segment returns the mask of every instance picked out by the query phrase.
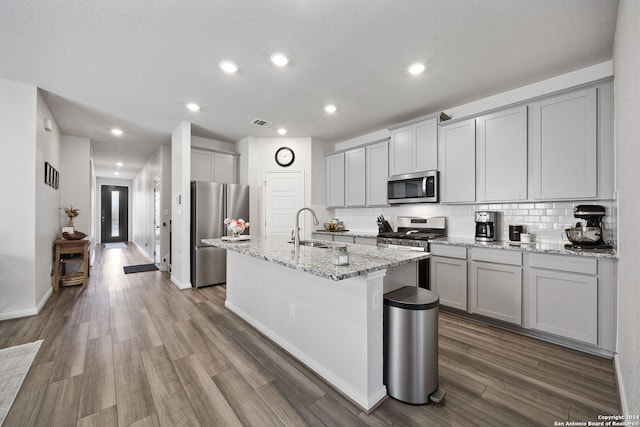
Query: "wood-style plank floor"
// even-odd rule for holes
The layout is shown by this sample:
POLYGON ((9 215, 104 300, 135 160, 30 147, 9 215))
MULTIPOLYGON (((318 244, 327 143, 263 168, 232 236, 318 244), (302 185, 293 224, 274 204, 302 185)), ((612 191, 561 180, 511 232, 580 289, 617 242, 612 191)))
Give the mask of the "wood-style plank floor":
POLYGON ((370 414, 361 411, 317 376, 223 307, 226 289, 222 286, 180 291, 169 282, 169 274, 157 271, 123 275, 122 266, 150 262, 131 245, 126 249, 98 249, 88 288, 68 287, 53 295, 38 316, 0 322, 0 348, 45 339, 3 426, 190 426, 276 426, 280 425, 343 426, 494 426, 553 425, 554 421, 595 421, 598 414, 620 414, 620 403, 611 361, 441 313, 439 358, 440 386, 448 393, 444 403, 413 407, 389 398, 370 414))

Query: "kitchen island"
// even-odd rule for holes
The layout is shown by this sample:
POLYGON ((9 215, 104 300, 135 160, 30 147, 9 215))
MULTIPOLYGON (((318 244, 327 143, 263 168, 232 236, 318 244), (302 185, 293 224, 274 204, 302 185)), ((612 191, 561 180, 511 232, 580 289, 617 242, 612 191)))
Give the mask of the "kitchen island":
POLYGON ((416 261, 430 257, 430 253, 401 251, 361 245, 348 245, 350 263, 346 266, 336 266, 331 263, 332 249, 304 246, 296 253, 292 244, 285 241, 252 238, 245 242, 228 242, 217 239, 203 239, 204 243, 227 249, 227 289, 225 306, 245 320, 306 365, 365 410, 370 410, 387 395, 383 381, 383 292, 411 283, 402 283, 404 278, 415 277, 416 261))

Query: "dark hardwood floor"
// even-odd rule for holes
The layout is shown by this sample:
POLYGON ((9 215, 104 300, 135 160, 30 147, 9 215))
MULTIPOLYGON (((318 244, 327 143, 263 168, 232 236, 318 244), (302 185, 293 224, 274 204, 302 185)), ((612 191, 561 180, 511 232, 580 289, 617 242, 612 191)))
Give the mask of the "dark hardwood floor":
POLYGON ((444 403, 413 407, 389 398, 370 414, 364 413, 294 359, 224 308, 225 288, 221 286, 180 291, 169 282, 169 274, 157 271, 123 275, 122 266, 149 262, 130 244, 127 249, 96 249, 96 260, 87 290, 70 286, 53 295, 38 316, 0 322, 0 348, 45 339, 3 426, 130 426, 174 426, 178 425, 233 426, 309 425, 314 426, 517 426, 530 425, 553 426, 555 421, 596 421, 598 415, 621 413, 612 361, 581 353, 443 313, 440 314, 439 384, 448 393, 444 403))

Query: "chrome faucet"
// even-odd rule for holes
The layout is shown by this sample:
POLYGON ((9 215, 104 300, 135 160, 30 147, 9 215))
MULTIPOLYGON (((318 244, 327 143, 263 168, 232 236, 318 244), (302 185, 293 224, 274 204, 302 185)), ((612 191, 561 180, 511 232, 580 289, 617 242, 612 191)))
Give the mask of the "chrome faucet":
POLYGON ((295 251, 298 252, 300 247, 300 232, 299 219, 301 211, 307 210, 312 213, 314 225, 318 225, 319 222, 315 213, 312 209, 307 207, 303 207, 297 211, 296 216, 295 228, 292 232, 292 238, 294 242, 295 251))

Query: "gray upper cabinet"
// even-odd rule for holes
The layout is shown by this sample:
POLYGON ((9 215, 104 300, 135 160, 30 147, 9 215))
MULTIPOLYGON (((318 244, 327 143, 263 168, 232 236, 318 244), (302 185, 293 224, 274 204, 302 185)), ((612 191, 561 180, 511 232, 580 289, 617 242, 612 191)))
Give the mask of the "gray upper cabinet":
POLYGON ((343 151, 339 153, 332 154, 325 156, 325 201, 327 207, 344 207, 345 203, 345 155, 343 151))
POLYGON ((422 121, 391 130, 391 136, 389 148, 389 176, 432 170, 438 169, 438 117, 433 117, 422 121))
POLYGON ((210 181, 222 183, 237 183, 237 158, 235 154, 217 152, 204 150, 191 149, 191 179, 199 181, 210 181))
POLYGON ((474 202, 476 198, 475 190, 476 170, 475 165, 476 161, 475 148, 475 118, 463 121, 441 126, 439 130, 438 149, 440 172, 440 178, 441 201, 445 203, 451 203, 474 202))
POLYGON ((598 196, 597 167, 598 148, 597 139, 597 88, 589 88, 541 100, 531 105, 531 143, 532 195, 536 200, 575 199, 594 198, 598 196))
POLYGON ((520 106, 480 117, 476 119, 477 145, 477 158, 476 162, 477 170, 477 200, 486 202, 501 201, 518 201, 527 199, 527 106, 520 106))
POLYGON ((366 146, 366 206, 380 206, 387 205, 387 193, 388 161, 388 140, 383 141, 366 146))
POLYGON ((214 165, 214 181, 221 183, 236 183, 236 156, 230 154, 222 153, 214 153, 213 159, 214 165))
POLYGON ((366 151, 364 147, 355 149, 344 152, 345 172, 345 179, 344 183, 345 189, 345 206, 350 207, 354 207, 365 206, 366 202, 366 164, 365 159, 366 151))

